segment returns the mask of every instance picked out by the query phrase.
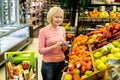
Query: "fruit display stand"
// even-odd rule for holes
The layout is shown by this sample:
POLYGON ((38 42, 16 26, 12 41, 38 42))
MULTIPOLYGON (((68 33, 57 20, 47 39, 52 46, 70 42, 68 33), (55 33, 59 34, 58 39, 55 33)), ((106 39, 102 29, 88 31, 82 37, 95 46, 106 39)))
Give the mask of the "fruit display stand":
POLYGON ((120 32, 118 32, 110 36, 110 38, 106 38, 100 41, 97 41, 92 44, 89 44, 88 42, 89 50, 90 51, 92 51, 90 52, 95 51, 97 50, 105 45, 106 45, 113 42, 114 41, 118 39, 120 39, 120 32))
MULTIPOLYGON (((118 48, 118 52, 120 52, 120 43, 119 39, 120 23, 112 22, 114 23, 110 23, 110 25, 105 25, 105 27, 101 29, 96 30, 87 34, 88 35, 84 35, 80 34, 79 36, 75 37, 73 41, 73 45, 71 51, 70 50, 69 54, 68 71, 66 73, 63 78, 63 80, 67 80, 66 77, 66 75, 71 75, 71 78, 68 80, 110 80, 108 76, 108 71, 111 70, 112 67, 107 63, 107 59, 105 59, 109 54, 109 58, 111 58, 113 57, 110 57, 111 53, 111 51, 115 53, 113 49, 112 51, 113 46, 114 48, 118 48), (100 47, 96 48, 98 49, 93 50, 91 49, 90 51, 91 43, 93 44, 96 40, 97 42, 104 41, 102 42, 106 41, 110 41, 100 47), (111 27, 108 26, 111 26, 112 24, 112 29, 111 33, 112 31, 113 33, 109 35, 110 34, 107 34, 106 30, 110 30, 111 27), (84 60, 87 60, 88 58, 84 59, 84 58, 89 55, 89 57, 91 57, 91 59, 89 58, 89 60, 84 62, 84 60), (101 32, 105 34, 103 35, 104 34, 100 34, 96 36, 96 34, 97 34, 101 32), (115 34, 113 30, 117 30, 116 31, 115 34), (97 52, 98 55, 99 53, 99 55, 95 56, 97 52), (102 51, 102 55, 101 56, 100 54, 102 51), (89 40, 92 38, 92 39, 90 42, 89 40), (90 63, 92 64, 88 65, 90 61, 90 63), (97 30, 101 30, 100 32, 97 30), (92 36, 93 34, 95 36, 92 36), (78 77, 77 78, 77 79, 74 78, 78 77), (107 56, 105 57, 102 56, 107 56), (88 68, 89 65, 89 70, 88 68), (104 30, 103 32, 102 30, 104 30), (91 36, 89 36, 90 34, 91 36), (76 75, 77 73, 77 77, 76 75), (100 50, 100 53, 99 52, 100 50), (97 60, 98 59, 100 60, 97 60)), ((120 55, 119 53, 114 54, 116 55, 120 55)), ((116 57, 119 59, 120 59, 120 58, 116 57)))
POLYGON ((91 55, 93 62, 94 69, 95 73, 84 80, 86 80, 90 78, 91 79, 92 77, 92 79, 96 77, 94 76, 99 77, 103 77, 103 80, 111 80, 109 77, 109 73, 113 67, 114 66, 111 66, 108 62, 109 59, 113 59, 120 60, 119 54, 120 56, 119 51, 120 53, 120 39, 116 40, 114 40, 114 41, 106 45, 105 45, 102 47, 96 50, 91 52, 91 55))
POLYGON ((35 52, 32 52, 22 51, 20 52, 6 52, 5 54, 6 68, 5 67, 6 80, 38 80, 38 72, 37 74, 38 69, 37 64, 38 66, 37 59, 34 55, 35 55, 35 52))
POLYGON ((116 40, 120 38, 120 23, 118 22, 112 22, 108 24, 107 24, 102 27, 97 29, 98 30, 92 31, 86 35, 89 37, 88 42, 89 50, 91 51, 98 50, 96 49, 100 48, 105 45, 112 42, 112 41, 116 40))
POLYGON ((63 76, 63 80, 68 80, 66 79, 71 80, 81 80, 81 75, 83 79, 84 78, 93 73, 94 71, 93 67, 92 63, 93 65, 92 60, 90 54, 88 50, 89 50, 87 46, 87 41, 88 37, 81 34, 82 35, 77 36, 79 37, 74 38, 73 42, 72 43, 73 46, 72 47, 71 51, 70 51, 68 56, 69 56, 68 66, 67 67, 67 71, 65 75, 63 76), (71 79, 67 79, 70 78, 71 75, 71 79))
MULTIPOLYGON (((101 61, 103 62, 98 61, 98 63, 103 63, 101 62, 105 63, 105 66, 106 65, 107 65, 109 64, 107 64, 106 64, 106 62, 109 63, 107 61, 107 59, 112 58, 114 58, 119 59, 120 45, 120 39, 114 41, 113 42, 106 45, 101 48, 99 48, 99 49, 95 51, 91 54, 93 57, 94 62, 96 62, 98 60, 103 60, 101 61), (117 53, 117 54, 116 55, 116 53, 117 53)), ((96 66, 100 65, 96 63, 95 63, 96 66)), ((105 67, 104 66, 104 68, 105 68, 105 67)))
MULTIPOLYGON (((119 25, 119 23, 116 23, 115 24, 111 24, 111 26, 108 25, 106 28, 108 29, 112 28, 111 32, 111 36, 110 34, 107 38, 107 35, 106 37, 101 39, 100 41, 99 38, 101 37, 97 36, 95 37, 93 37, 97 34, 93 34, 91 40, 92 38, 97 41, 94 42, 95 41, 91 42, 93 41, 90 42, 88 39, 89 52, 90 51, 92 59, 95 72, 96 75, 96 73, 98 74, 102 72, 102 75, 104 72, 104 76, 103 74, 104 78, 102 79, 106 80, 110 80, 108 76, 108 71, 111 70, 112 66, 111 67, 108 63, 108 59, 111 58, 117 58, 115 57, 114 57, 113 53, 116 55, 120 55, 118 54, 120 51, 119 47, 120 43, 120 31, 119 33, 120 29, 120 26, 118 26, 117 25, 117 24, 119 25), (114 30, 116 31, 116 32, 114 35, 112 32, 113 31, 114 33, 114 30), (100 44, 100 46, 98 47, 95 46, 98 45, 100 44), (97 38, 97 37, 98 37, 98 41, 97 38), (118 28, 114 28, 116 27, 118 28), (115 29, 117 29, 117 30, 115 30, 115 29)), ((118 56, 117 59, 120 59, 118 56)), ((88 78, 91 77, 90 75, 88 78)), ((104 36, 103 34, 102 37, 104 36)), ((108 34, 104 34, 106 35, 108 34)), ((87 80, 86 78, 85 80, 87 80)))

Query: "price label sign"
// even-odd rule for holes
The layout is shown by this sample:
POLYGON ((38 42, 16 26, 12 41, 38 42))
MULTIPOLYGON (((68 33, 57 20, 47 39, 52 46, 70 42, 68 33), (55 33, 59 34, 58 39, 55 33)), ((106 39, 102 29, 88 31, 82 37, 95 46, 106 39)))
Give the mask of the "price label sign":
POLYGON ((118 12, 120 12, 120 7, 118 7, 118 12))
POLYGON ((83 21, 87 20, 85 19, 87 18, 83 18, 83 21))
POLYGON ((102 18, 102 21, 107 21, 106 18, 102 18))
POLYGON ((79 20, 82 21, 83 21, 83 18, 81 16, 79 20))
POLYGON ((92 18, 93 23, 95 20, 96 22, 96 18, 92 18))
POLYGON ((114 21, 118 21, 118 18, 113 18, 112 20, 114 21))

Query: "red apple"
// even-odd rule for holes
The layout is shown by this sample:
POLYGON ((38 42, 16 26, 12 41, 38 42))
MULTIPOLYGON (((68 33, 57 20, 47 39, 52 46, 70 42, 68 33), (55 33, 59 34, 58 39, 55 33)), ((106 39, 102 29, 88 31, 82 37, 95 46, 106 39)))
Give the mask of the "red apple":
POLYGON ((26 60, 25 63, 24 61, 22 65, 24 70, 28 69, 29 68, 29 64, 26 60))

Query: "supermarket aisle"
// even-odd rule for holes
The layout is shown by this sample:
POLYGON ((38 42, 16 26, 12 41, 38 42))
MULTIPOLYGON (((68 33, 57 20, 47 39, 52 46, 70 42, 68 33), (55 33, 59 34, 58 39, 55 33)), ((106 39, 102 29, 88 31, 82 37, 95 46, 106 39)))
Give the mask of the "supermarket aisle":
MULTIPOLYGON (((38 52, 37 48, 38 46, 38 38, 33 38, 33 42, 24 49, 24 51, 33 51, 38 52)), ((39 68, 38 72, 39 76, 38 74, 39 77, 39 80, 42 80, 42 77, 40 71, 41 66, 41 62, 42 56, 40 56, 39 54, 37 55, 39 60, 38 59, 38 64, 39 68)), ((3 64, 3 67, 0 67, 0 78, 2 78, 2 80, 6 80, 5 77, 5 66, 3 64)))

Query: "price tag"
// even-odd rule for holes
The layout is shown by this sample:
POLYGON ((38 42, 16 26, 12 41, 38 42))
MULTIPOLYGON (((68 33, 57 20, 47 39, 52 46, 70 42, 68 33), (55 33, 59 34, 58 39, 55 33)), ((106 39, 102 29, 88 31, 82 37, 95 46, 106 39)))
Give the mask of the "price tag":
POLYGON ((102 21, 106 21, 106 18, 102 18, 102 21))
POLYGON ((75 66, 78 68, 80 68, 81 64, 80 63, 75 66))
POLYGON ((120 7, 118 7, 118 12, 120 12, 120 7))
POLYGON ((118 18, 113 18, 112 20, 114 21, 118 21, 118 18))
POLYGON ((103 49, 106 50, 107 50, 108 46, 103 46, 103 49))
POLYGON ((83 18, 83 21, 87 20, 85 19, 87 18, 83 18))
POLYGON ((92 21, 96 21, 96 18, 92 18, 92 21))
POLYGON ((69 64, 68 67, 72 67, 73 65, 74 64, 69 64))
POLYGON ((80 17, 80 21, 83 21, 83 19, 84 18, 80 17))

